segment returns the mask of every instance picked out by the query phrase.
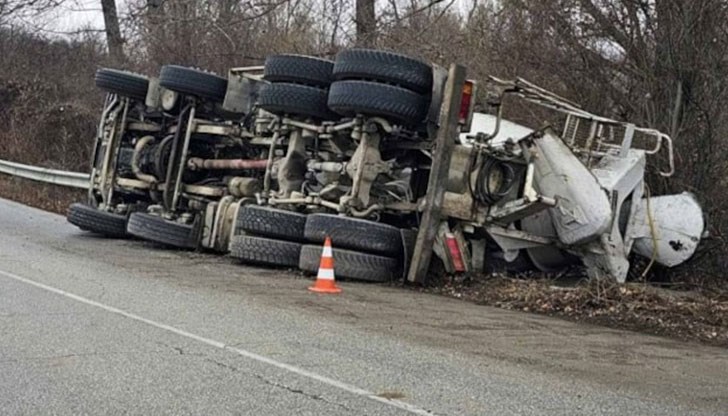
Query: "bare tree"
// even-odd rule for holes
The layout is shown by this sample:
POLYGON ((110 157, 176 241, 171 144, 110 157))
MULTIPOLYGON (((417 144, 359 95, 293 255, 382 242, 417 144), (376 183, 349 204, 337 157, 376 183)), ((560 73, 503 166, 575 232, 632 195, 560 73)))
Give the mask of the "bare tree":
POLYGON ((124 42, 121 33, 116 4, 115 0, 101 0, 102 11, 104 20, 108 49, 112 59, 117 65, 121 64, 125 61, 125 57, 123 49, 124 42))
POLYGON ((372 47, 376 43, 377 33, 377 25, 375 7, 375 0, 356 0, 356 40, 357 46, 364 47, 372 47))
POLYGON ((0 24, 2 24, 8 19, 15 17, 21 17, 28 13, 36 14, 48 11, 60 5, 62 0, 0 0, 0 24))

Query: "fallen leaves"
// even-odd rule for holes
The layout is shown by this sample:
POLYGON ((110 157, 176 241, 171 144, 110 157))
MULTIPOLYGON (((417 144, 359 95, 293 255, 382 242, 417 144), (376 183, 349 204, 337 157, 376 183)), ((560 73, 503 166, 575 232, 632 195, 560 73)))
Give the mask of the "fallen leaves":
POLYGON ((728 301, 712 299, 697 293, 671 291, 640 283, 619 284, 605 280, 580 280, 569 286, 559 286, 546 279, 521 279, 498 275, 484 276, 468 276, 453 278, 439 286, 426 289, 431 292, 506 309, 545 314, 614 327, 667 336, 685 340, 694 340, 728 347, 728 301))

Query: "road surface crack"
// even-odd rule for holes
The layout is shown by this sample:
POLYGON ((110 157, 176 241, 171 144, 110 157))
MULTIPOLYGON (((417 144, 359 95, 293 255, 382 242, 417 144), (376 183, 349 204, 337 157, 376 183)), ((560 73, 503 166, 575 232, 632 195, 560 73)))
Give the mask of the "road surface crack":
MULTIPOLYGON (((340 407, 349 412, 353 412, 355 410, 341 403, 329 400, 320 395, 305 392, 304 390, 292 387, 286 385, 269 379, 259 374, 245 372, 248 374, 256 378, 266 384, 277 388, 282 389, 294 394, 299 394, 311 399, 340 407)), ((241 372, 238 368, 218 361, 210 358, 207 358, 206 360, 222 368, 235 372, 241 372)))
POLYGON ((279 388, 284 389, 290 392, 295 394, 299 394, 311 399, 324 402, 328 404, 334 405, 342 408, 352 413, 355 410, 341 403, 329 400, 322 396, 305 392, 304 390, 291 387, 268 379, 260 375, 256 374, 251 374, 255 377, 267 384, 279 388))
POLYGON ((157 345, 160 345, 169 348, 173 350, 179 355, 200 356, 204 355, 200 353, 191 353, 187 351, 186 351, 181 347, 176 346, 167 344, 162 342, 156 342, 157 345))

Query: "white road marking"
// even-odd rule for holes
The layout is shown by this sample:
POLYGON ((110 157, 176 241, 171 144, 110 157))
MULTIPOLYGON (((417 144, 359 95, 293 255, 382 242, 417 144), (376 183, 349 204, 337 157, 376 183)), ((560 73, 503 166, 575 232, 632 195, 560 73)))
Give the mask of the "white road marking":
POLYGON ((367 390, 288 364, 243 349, 230 346, 222 342, 194 334, 181 329, 146 318, 66 291, 8 272, 0 271, 0 275, 74 300, 157 328, 227 351, 232 352, 244 357, 302 376, 356 395, 362 396, 367 398, 414 414, 432 416, 432 412, 402 401, 394 399, 387 399, 367 390))

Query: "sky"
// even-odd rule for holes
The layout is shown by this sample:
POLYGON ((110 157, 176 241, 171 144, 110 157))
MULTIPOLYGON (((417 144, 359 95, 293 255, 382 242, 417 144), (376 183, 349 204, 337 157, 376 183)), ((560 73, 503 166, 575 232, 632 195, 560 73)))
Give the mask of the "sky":
MULTIPOLYGON (((34 29, 39 29, 49 35, 55 35, 65 37, 69 33, 73 33, 83 29, 90 29, 103 31, 104 27, 103 17, 99 0, 62 0, 61 5, 52 11, 41 14, 37 14, 24 16, 20 19, 23 24, 34 29)), ((128 0, 116 0, 118 12, 123 15, 126 10, 128 0)))
MULTIPOLYGON (((54 30, 63 31, 72 31, 84 27, 90 27, 96 29, 103 29, 103 17, 101 11, 100 0, 66 0, 62 6, 62 11, 59 12, 59 17, 53 24, 54 30)), ((117 0, 117 7, 120 7, 121 2, 117 0)))
MULTIPOLYGON (((36 16, 24 19, 25 24, 34 28, 42 28, 50 35, 67 36, 66 33, 72 33, 82 29, 88 28, 102 31, 104 27, 103 17, 99 0, 63 0, 61 6, 53 12, 42 16, 36 16)), ((454 0, 453 6, 458 8, 459 10, 464 11, 471 5, 473 0, 454 0)), ((116 0, 118 12, 122 17, 127 10, 127 6, 130 0, 116 0)), ((441 4, 446 4, 450 0, 446 0, 441 4)), ((379 3, 385 0, 378 0, 379 3)), ((485 2, 486 0, 476 0, 485 2)), ((313 1, 322 1, 320 0, 310 0, 313 1)))

